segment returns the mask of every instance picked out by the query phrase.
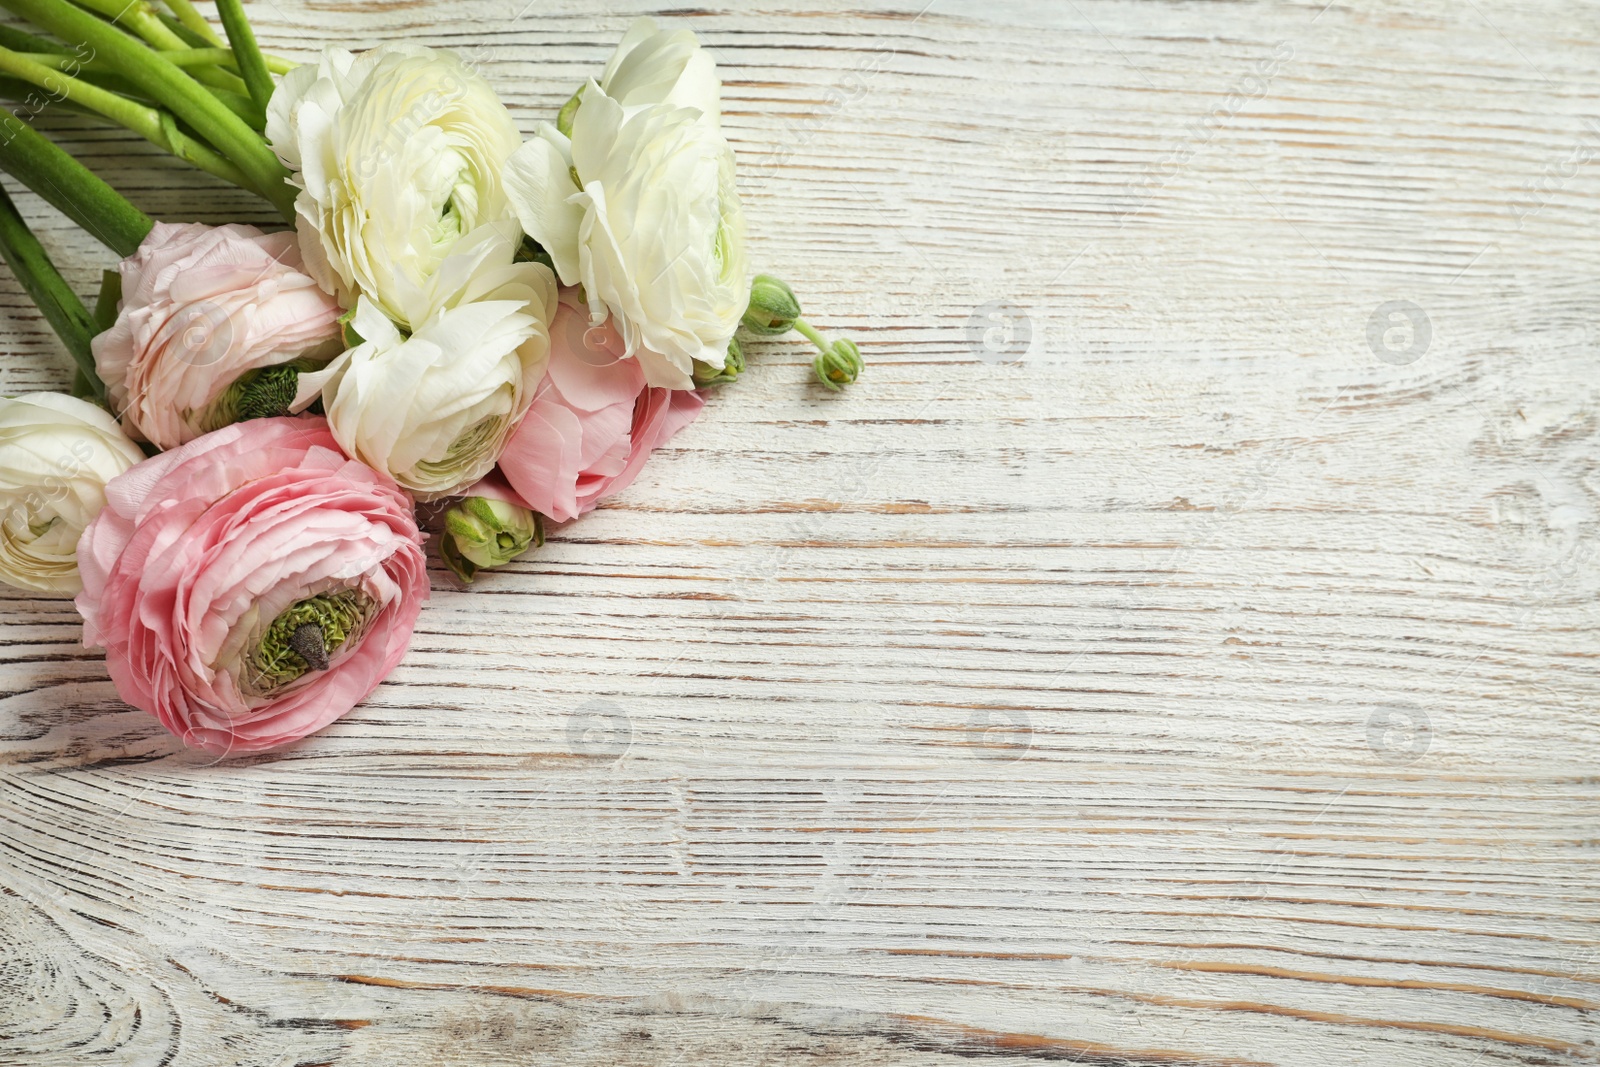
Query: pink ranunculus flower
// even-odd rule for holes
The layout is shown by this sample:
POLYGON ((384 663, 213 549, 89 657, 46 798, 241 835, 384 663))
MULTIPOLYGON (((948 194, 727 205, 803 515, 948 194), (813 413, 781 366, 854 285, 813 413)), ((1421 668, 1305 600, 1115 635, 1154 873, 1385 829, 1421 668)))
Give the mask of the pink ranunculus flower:
POLYGON ((92 341, 97 370, 108 387, 110 404, 130 436, 168 450, 239 418, 237 390, 229 395, 229 387, 251 372, 304 357, 320 364, 342 351, 339 305, 305 272, 294 232, 268 234, 248 225, 157 224, 136 252, 119 265, 123 290, 116 322, 92 341))
MULTIPOLYGON (((565 289, 552 323, 549 366, 529 409, 500 458, 498 472, 519 502, 555 521, 566 521, 593 509, 600 500, 622 490, 634 480, 652 451, 694 420, 705 403, 699 392, 648 387, 639 361, 626 357, 627 345, 611 322, 591 327, 587 310, 577 301, 574 289, 565 289)), ((500 495, 491 479, 480 495, 500 495)))
POLYGON ((132 468, 106 485, 107 505, 78 541, 78 561, 84 589, 75 602, 85 621, 85 646, 105 646, 111 677, 124 700, 150 713, 186 743, 219 753, 258 751, 297 740, 335 720, 372 692, 403 656, 429 586, 421 536, 408 498, 388 477, 344 456, 323 418, 256 419, 220 429, 132 468))

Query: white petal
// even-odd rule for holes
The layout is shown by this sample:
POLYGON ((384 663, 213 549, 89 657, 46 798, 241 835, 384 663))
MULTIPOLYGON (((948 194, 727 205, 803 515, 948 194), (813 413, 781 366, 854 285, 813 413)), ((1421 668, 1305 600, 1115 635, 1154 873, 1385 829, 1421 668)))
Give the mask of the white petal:
POLYGON ((699 110, 712 127, 720 129, 721 91, 721 82, 710 54, 700 49, 690 60, 674 89, 664 102, 677 107, 691 107, 699 110))
POLYGON ((566 139, 547 123, 541 125, 537 136, 522 145, 507 161, 504 179, 507 196, 525 232, 541 244, 550 255, 562 282, 570 285, 576 282, 579 268, 578 229, 582 216, 581 209, 568 200, 579 191, 570 176, 571 164, 562 147, 566 139))
POLYGON ((640 17, 631 24, 607 65, 600 82, 603 86, 609 84, 627 58, 638 46, 658 33, 655 22, 648 17, 640 17))
POLYGON ((572 163, 584 183, 589 182, 602 172, 615 145, 624 120, 624 110, 621 105, 606 95, 591 80, 574 118, 571 143, 572 163))

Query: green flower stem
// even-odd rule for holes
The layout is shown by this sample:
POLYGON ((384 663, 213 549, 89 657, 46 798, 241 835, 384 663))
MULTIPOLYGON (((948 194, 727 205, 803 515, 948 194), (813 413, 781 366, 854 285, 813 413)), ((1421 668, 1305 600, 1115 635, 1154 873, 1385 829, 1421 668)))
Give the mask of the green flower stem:
POLYGON ((842 386, 855 382, 864 368, 858 345, 847 339, 832 341, 800 318, 795 318, 793 327, 817 347, 819 354, 812 363, 818 382, 833 391, 839 391, 842 386))
POLYGON ((61 71, 34 61, 23 54, 0 48, 0 72, 33 83, 53 97, 67 100, 94 111, 136 133, 166 151, 230 183, 251 189, 248 179, 237 168, 207 147, 179 131, 169 116, 109 91, 79 80, 61 71))
POLYGON ((12 26, 0 26, 0 45, 17 51, 47 53, 71 56, 71 50, 53 41, 31 34, 12 26))
POLYGON ((78 161, 14 115, 0 111, 0 167, 92 234, 120 257, 130 256, 152 229, 152 221, 78 161))
MULTIPOLYGON (((67 52, 36 52, 17 49, 11 44, 0 38, 0 45, 18 52, 34 62, 56 69, 80 69, 88 71, 108 71, 113 68, 96 60, 82 61, 67 52)), ((176 65, 185 68, 202 65, 221 65, 232 63, 232 52, 226 48, 194 48, 186 51, 166 53, 165 58, 176 65)))
POLYGON ((42 96, 37 87, 32 83, 0 75, 0 100, 14 101, 28 111, 37 113, 47 106, 53 108, 57 107, 78 114, 95 115, 91 110, 70 101, 60 100, 48 100, 41 104, 39 102, 42 96))
POLYGON ((10 197, 0 187, 0 254, 72 355, 84 380, 82 384, 93 398, 104 404, 107 390, 96 372, 90 341, 97 331, 94 320, 79 298, 66 283, 18 212, 10 197))
POLYGON ((260 135, 241 118, 200 87, 178 67, 157 53, 146 49, 114 27, 63 0, 0 0, 1 6, 43 28, 69 43, 82 42, 94 49, 95 56, 114 66, 118 72, 187 124, 246 175, 250 184, 278 208, 286 220, 294 219, 294 189, 286 183, 287 173, 260 135))
POLYGON ((244 11, 240 0, 217 0, 217 7, 240 72, 251 97, 264 114, 274 88, 274 84, 244 11))
POLYGON ((215 47, 223 47, 224 43, 201 13, 193 5, 190 0, 166 0, 167 5, 179 21, 192 32, 215 47))
POLYGON ((227 65, 232 63, 233 57, 231 50, 225 47, 210 47, 206 48, 193 48, 183 52, 176 51, 164 54, 164 58, 178 66, 186 68, 202 65, 227 65))
POLYGON ((217 47, 218 43, 198 34, 188 26, 168 12, 157 10, 157 16, 164 25, 191 48, 202 48, 217 47))
POLYGON ((102 275, 102 283, 97 298, 93 315, 98 332, 103 332, 111 328, 117 318, 122 292, 120 271, 116 270, 103 270, 102 275))
MULTIPOLYGON (((30 112, 38 112, 46 106, 64 105, 69 110, 80 113, 89 113, 88 109, 59 99, 40 102, 41 95, 32 84, 9 78, 0 77, 5 86, 0 98, 13 100, 26 106, 30 112)), ((119 76, 102 69, 97 70, 92 64, 86 64, 76 76, 81 80, 128 98, 152 106, 154 102, 144 97, 136 87, 119 76)), ((56 69, 53 61, 58 57, 51 56, 51 61, 44 64, 56 69)), ((18 53, 37 58, 38 54, 18 53)), ((70 69, 71 64, 62 64, 63 69, 70 69)))
POLYGON ((194 79, 209 87, 215 88, 248 96, 248 88, 244 80, 230 70, 211 65, 186 66, 173 58, 184 53, 176 52, 161 52, 162 57, 183 69, 194 79))
MULTIPOLYGON (((39 62, 61 69, 77 63, 86 71, 111 70, 110 66, 95 60, 79 61, 65 48, 48 52, 41 47, 52 44, 40 38, 29 41, 8 39, 0 33, 0 45, 22 53, 39 62)), ((218 66, 231 70, 237 70, 237 62, 229 47, 193 47, 185 51, 164 52, 163 57, 173 64, 186 69, 199 66, 218 66)), ((295 69, 296 64, 284 59, 262 55, 268 73, 280 75, 295 69)), ((0 31, 8 28, 0 25, 0 31)))
MULTIPOLYGON (((103 16, 113 24, 128 28, 162 53, 180 53, 190 50, 190 43, 178 32, 172 29, 148 0, 77 0, 78 4, 103 16)), ((235 75, 222 70, 203 69, 190 72, 193 78, 203 84, 243 96, 249 96, 245 82, 235 75)), ((256 128, 264 127, 264 104, 261 110, 262 121, 256 128)), ((251 119, 254 112, 247 112, 243 117, 251 119)))
POLYGON ((831 347, 832 342, 824 335, 812 327, 802 319, 796 319, 794 323, 794 329, 802 334, 816 346, 820 351, 827 352, 831 347))
POLYGON ((171 50, 188 48, 187 44, 161 21, 155 8, 146 0, 77 0, 78 5, 101 15, 114 24, 125 27, 158 49, 171 50))
MULTIPOLYGON (((17 51, 19 55, 52 69, 73 71, 80 79, 125 96, 139 96, 138 89, 116 74, 110 65, 97 61, 81 62, 69 54, 27 52, 17 51)), ((192 74, 199 67, 227 68, 236 64, 230 49, 197 48, 184 52, 164 52, 162 57, 192 74)), ((206 85, 207 91, 248 123, 259 124, 264 118, 264 111, 246 92, 206 85)), ((230 83, 245 91, 244 81, 229 74, 230 83)), ((20 100, 26 95, 8 94, 20 100)))
POLYGON ((264 109, 257 107, 249 96, 246 84, 240 77, 230 71, 215 65, 201 64, 197 65, 185 64, 176 57, 185 56, 191 49, 185 44, 182 51, 177 49, 160 51, 161 56, 183 69, 193 79, 208 89, 219 99, 257 129, 264 128, 264 109), (234 104, 233 100, 243 101, 244 105, 242 109, 234 104))
POLYGON ((208 86, 204 86, 206 92, 254 130, 257 124, 264 126, 264 116, 256 106, 249 96, 244 93, 208 86))

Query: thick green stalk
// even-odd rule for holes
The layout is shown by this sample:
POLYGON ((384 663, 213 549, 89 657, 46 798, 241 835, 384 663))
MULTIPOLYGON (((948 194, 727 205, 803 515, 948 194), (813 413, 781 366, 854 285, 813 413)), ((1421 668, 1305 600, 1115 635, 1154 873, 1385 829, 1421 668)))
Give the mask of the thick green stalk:
MULTIPOLYGON (((191 44, 182 33, 171 27, 148 0, 75 0, 79 5, 99 13, 113 24, 128 28, 165 55, 177 54, 190 50, 191 44)), ((244 81, 230 72, 213 69, 200 69, 189 72, 194 79, 207 86, 245 96, 249 94, 244 81)), ((253 117, 255 108, 243 115, 249 122, 253 117)), ((261 110, 262 120, 255 128, 264 127, 264 110, 261 110)), ((179 29, 187 29, 178 22, 179 29)))
POLYGON ((157 16, 163 24, 187 45, 192 48, 213 47, 216 43, 201 36, 169 13, 157 11, 157 16))
POLYGON ((222 47, 224 43, 206 19, 198 11, 189 0, 166 0, 167 5, 179 21, 192 32, 213 46, 222 47))
MULTIPOLYGON (((226 47, 226 43, 212 31, 209 36, 202 36, 184 23, 169 15, 162 13, 158 17, 193 49, 203 49, 215 47, 226 47)), ((296 68, 299 64, 270 54, 262 53, 268 71, 275 75, 283 75, 296 68)))
POLYGON ((104 403, 106 395, 105 387, 96 372, 90 341, 98 331, 93 318, 78 297, 66 283, 18 212, 10 197, 0 187, 0 254, 72 355, 91 396, 104 403))
POLYGON ((0 75, 0 100, 15 101, 26 113, 37 114, 44 111, 46 107, 60 107, 66 110, 81 114, 95 114, 88 109, 69 101, 59 100, 40 100, 44 95, 31 83, 0 75))
POLYGON ((177 62, 174 57, 183 54, 175 51, 162 51, 161 56, 176 65, 184 68, 191 77, 207 86, 247 96, 248 92, 246 84, 239 76, 224 68, 208 65, 189 67, 177 62))
POLYGON ((71 218, 122 258, 132 254, 152 228, 152 221, 78 161, 12 114, 0 111, 0 168, 13 175, 16 179, 71 218))
MULTIPOLYGON (((111 71, 111 66, 96 60, 83 61, 64 50, 60 52, 41 52, 18 49, 0 36, 0 45, 17 52, 38 63, 57 69, 81 68, 86 71, 111 71)), ((232 51, 226 48, 194 48, 186 51, 165 53, 164 58, 178 66, 185 68, 194 66, 231 64, 233 60, 232 51)))
POLYGON ((47 53, 70 57, 71 50, 57 43, 11 26, 0 26, 0 45, 17 51, 47 53))
POLYGON ((274 84, 244 11, 240 0, 217 0, 217 7, 240 72, 252 98, 264 113, 274 88, 274 84))
POLYGON ((135 42, 114 27, 62 0, 0 0, 1 6, 35 23, 68 43, 83 42, 120 73, 187 124, 246 175, 252 185, 278 208, 286 220, 294 219, 294 190, 286 183, 287 173, 260 135, 213 96, 202 89, 177 66, 135 42))
POLYGON ((164 50, 182 49, 188 47, 187 43, 163 23, 154 7, 146 0, 76 0, 79 5, 103 16, 114 24, 124 26, 156 48, 164 50))
MULTIPOLYGON (((163 52, 163 58, 187 71, 197 67, 214 66, 231 71, 237 69, 237 62, 230 48, 197 47, 184 51, 163 52)), ((95 60, 81 61, 64 50, 59 52, 31 51, 8 42, 0 35, 0 44, 43 64, 58 69, 67 69, 76 65, 86 72, 112 71, 112 66, 95 60)), ((268 72, 281 74, 295 68, 289 62, 264 57, 268 72)), ((35 45, 49 43, 38 40, 35 45)))
POLYGON ((52 97, 70 101, 95 112, 138 134, 159 147, 207 172, 248 190, 257 192, 237 168, 207 147, 179 131, 171 118, 158 111, 78 79, 5 48, 0 48, 0 72, 35 84, 52 97))
POLYGON ((97 298, 93 315, 98 332, 103 332, 111 328, 117 317, 121 300, 121 276, 119 270, 104 270, 102 274, 102 283, 97 298))
POLYGON ((206 91, 254 130, 264 129, 265 115, 248 95, 242 92, 235 92, 225 89, 207 86, 206 91))

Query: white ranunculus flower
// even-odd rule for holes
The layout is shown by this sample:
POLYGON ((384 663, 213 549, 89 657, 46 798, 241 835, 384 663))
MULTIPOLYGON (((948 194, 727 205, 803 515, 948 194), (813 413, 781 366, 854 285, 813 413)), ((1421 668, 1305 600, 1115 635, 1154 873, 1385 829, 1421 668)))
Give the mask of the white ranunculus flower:
POLYGON ((555 278, 544 264, 513 261, 520 235, 513 223, 482 227, 463 238, 426 283, 404 292, 415 313, 415 332, 405 336, 374 302, 361 297, 351 324, 363 342, 340 356, 322 373, 301 375, 296 409, 305 407, 320 392, 332 432, 349 455, 391 476, 426 501, 449 495, 489 473, 530 402, 550 356, 548 327, 557 301, 555 278))
POLYGON ((713 127, 720 127, 721 85, 714 62, 690 30, 659 31, 651 18, 640 18, 632 24, 610 60, 598 84, 607 95, 621 104, 630 116, 637 108, 659 104, 696 108, 713 127))
POLYGON ((452 53, 403 44, 387 44, 358 55, 328 47, 318 62, 297 68, 282 79, 268 106, 267 137, 302 191, 296 199, 299 239, 308 272, 347 308, 363 295, 404 326, 414 321, 401 292, 423 285, 460 237, 481 225, 511 217, 502 184, 503 164, 522 140, 508 112, 489 85, 452 53))
POLYGON ((109 413, 90 403, 60 393, 30 393, 0 401, 0 581, 41 592, 76 594, 81 588, 75 549, 83 531, 105 504, 105 483, 144 459, 143 453, 130 441, 109 413))
POLYGON ((692 389, 693 360, 720 369, 747 303, 748 287, 743 213, 735 184, 735 160, 730 146, 698 109, 657 104, 629 113, 591 80, 574 117, 570 140, 547 122, 512 157, 506 169, 506 189, 526 232, 546 248, 564 285, 581 284, 594 322, 614 317, 631 357, 638 358, 650 386, 692 389))

